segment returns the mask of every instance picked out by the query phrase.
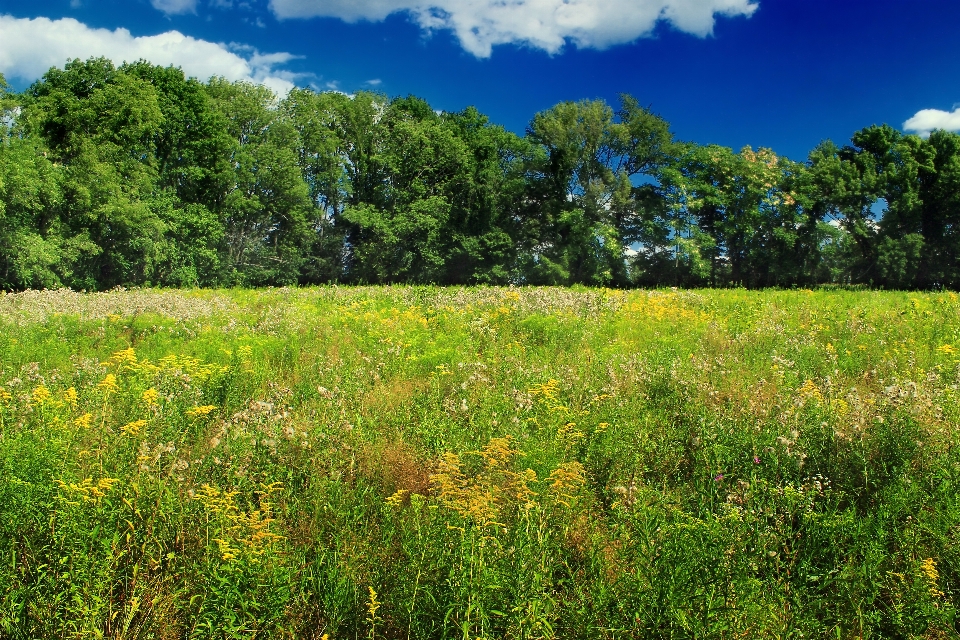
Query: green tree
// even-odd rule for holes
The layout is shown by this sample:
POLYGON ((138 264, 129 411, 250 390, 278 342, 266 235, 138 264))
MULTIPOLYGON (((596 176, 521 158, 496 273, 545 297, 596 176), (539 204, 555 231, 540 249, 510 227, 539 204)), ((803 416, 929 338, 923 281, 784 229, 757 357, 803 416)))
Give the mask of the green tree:
POLYGON ((145 202, 154 190, 155 172, 151 141, 162 121, 156 93, 149 83, 119 71, 107 59, 69 62, 63 70, 53 68, 29 89, 20 119, 28 135, 39 135, 49 149, 53 161, 62 168, 61 190, 63 194, 61 221, 67 237, 87 236, 90 242, 78 257, 70 283, 75 286, 92 289, 151 282, 158 262, 158 250, 163 238, 163 224, 145 202))
POLYGON ((310 195, 298 164, 296 131, 276 107, 276 96, 266 87, 243 82, 231 82, 214 77, 206 88, 216 107, 228 122, 227 130, 234 143, 230 160, 234 170, 232 181, 218 208, 224 222, 226 253, 227 281, 245 285, 290 284, 300 281, 300 271, 310 240, 310 195))
POLYGON ((929 146, 935 153, 933 172, 927 172, 924 179, 920 226, 925 245, 922 286, 933 287, 948 287, 955 290, 960 289, 960 134, 943 131, 934 131, 928 139, 929 146))
POLYGON ((154 278, 156 283, 177 286, 212 286, 218 284, 223 276, 222 248, 225 235, 222 218, 219 214, 226 196, 234 184, 234 168, 231 164, 235 141, 230 137, 228 120, 216 107, 203 84, 192 78, 186 78, 180 68, 155 66, 142 61, 120 67, 123 72, 150 83, 156 92, 163 121, 151 140, 152 156, 156 172, 156 183, 148 205, 164 224, 164 247, 154 278))
POLYGON ((121 71, 150 84, 155 91, 162 121, 151 139, 152 159, 157 175, 157 185, 160 189, 172 191, 182 203, 201 204, 211 210, 217 209, 233 178, 233 166, 230 161, 235 142, 230 133, 228 120, 222 111, 218 109, 203 84, 193 78, 186 78, 180 68, 156 66, 144 61, 122 66, 121 71))
POLYGON ((55 288, 71 283, 75 264, 82 255, 97 251, 86 233, 70 234, 59 217, 64 203, 61 189, 62 171, 48 159, 48 152, 37 144, 37 139, 4 136, 0 144, 0 288, 11 290, 30 288, 55 288))
POLYGON ((526 187, 526 166, 531 153, 531 144, 500 126, 490 124, 488 118, 472 107, 460 112, 443 114, 442 123, 465 148, 455 179, 449 181, 447 191, 452 205, 447 234, 448 255, 444 284, 471 284, 475 283, 504 284, 513 279, 518 246, 522 245, 527 221, 523 205, 526 187))
POLYGON ((644 212, 644 234, 635 264, 641 282, 720 286, 730 284, 750 287, 785 286, 815 281, 814 266, 825 229, 819 226, 820 219, 803 196, 808 179, 806 166, 778 156, 771 150, 746 147, 737 153, 726 147, 715 145, 674 144, 675 157, 657 169, 657 184, 645 199, 634 198, 644 212))
POLYGON ((928 181, 935 172, 934 162, 935 152, 926 142, 916 136, 905 136, 891 127, 885 125, 866 128, 854 134, 852 141, 857 150, 856 157, 862 173, 874 186, 874 193, 887 203, 879 224, 879 241, 877 245, 876 273, 881 284, 897 288, 928 285, 924 258, 926 234, 932 229, 924 229, 922 216, 924 183, 928 181))
POLYGON ((330 212, 345 233, 348 252, 347 276, 354 281, 373 282, 506 283, 510 278, 519 226, 515 216, 516 202, 521 200, 525 182, 523 157, 528 145, 516 136, 488 123, 487 118, 472 108, 459 113, 437 114, 427 102, 410 96, 387 102, 374 94, 361 94, 348 101, 340 97, 332 100, 342 115, 330 119, 341 122, 337 136, 325 134, 330 148, 336 147, 345 180, 327 180, 345 204, 342 210, 330 212))
POLYGON ((338 92, 316 93, 308 89, 294 89, 282 102, 280 107, 284 116, 296 132, 296 152, 302 176, 308 188, 311 205, 309 224, 313 231, 312 240, 301 270, 303 281, 311 283, 337 281, 343 277, 344 257, 344 226, 339 220, 352 192, 348 177, 348 142, 345 124, 350 98, 338 92))
POLYGON ((16 100, 10 93, 10 87, 2 73, 0 76, 0 118, 2 121, 0 125, 5 130, 10 128, 13 110, 16 106, 16 100))
POLYGON ((467 159, 467 148, 424 101, 412 97, 392 101, 381 115, 382 131, 376 150, 368 159, 369 166, 375 167, 383 179, 376 189, 361 188, 353 191, 365 191, 370 200, 348 207, 342 217, 351 224, 348 239, 351 247, 350 266, 351 277, 366 282, 395 282, 399 281, 436 282, 444 278, 447 257, 445 231, 451 211, 450 185, 460 174, 467 159))
POLYGON ((673 140, 666 122, 642 107, 632 97, 624 95, 617 113, 603 101, 565 102, 535 116, 528 130, 529 139, 545 148, 545 156, 534 170, 543 186, 538 194, 541 198, 542 233, 536 245, 529 248, 532 280, 550 277, 555 281, 579 282, 591 284, 626 284, 625 245, 638 239, 643 224, 635 204, 643 186, 634 186, 634 178, 652 173, 666 162, 672 152, 673 140))
POLYGON ((917 136, 907 136, 887 125, 867 127, 855 133, 849 145, 839 149, 831 143, 825 143, 811 153, 810 162, 817 205, 835 218, 852 239, 857 249, 851 276, 853 281, 898 288, 930 286, 932 274, 928 258, 927 237, 937 236, 935 216, 924 218, 925 189, 936 181, 935 149, 917 136), (875 212, 878 202, 885 205, 878 221, 875 212))
POLYGON ((399 207, 387 212, 365 204, 349 208, 345 214, 346 220, 355 226, 351 259, 351 278, 358 282, 387 283, 413 282, 418 283, 437 282, 442 276, 446 257, 443 251, 443 232, 450 216, 450 203, 441 196, 430 196, 399 207))
POLYGON ((803 208, 796 190, 797 184, 802 182, 803 165, 778 156, 770 149, 753 150, 747 146, 732 158, 727 191, 728 203, 723 221, 721 237, 730 267, 730 278, 733 283, 752 287, 787 286, 809 281, 801 272, 810 251, 817 246, 816 234, 817 220, 803 208))
POLYGON ((706 188, 709 183, 702 180, 702 175, 694 170, 697 166, 694 160, 697 154, 705 154, 705 150, 694 145, 677 145, 677 159, 658 168, 657 185, 648 187, 644 198, 636 201, 644 223, 638 238, 640 248, 632 263, 636 271, 634 278, 639 284, 650 286, 672 285, 677 286, 699 286, 716 281, 720 257, 715 236, 718 205, 709 199, 717 200, 716 190, 706 188))

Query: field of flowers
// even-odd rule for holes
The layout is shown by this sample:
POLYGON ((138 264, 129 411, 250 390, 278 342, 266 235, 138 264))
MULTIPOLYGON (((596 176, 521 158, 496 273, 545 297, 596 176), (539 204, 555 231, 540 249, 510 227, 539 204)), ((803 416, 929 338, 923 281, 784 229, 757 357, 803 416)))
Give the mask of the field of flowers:
POLYGON ((957 638, 960 595, 960 300, 957 295, 827 291, 635 291, 481 288, 329 288, 252 291, 118 291, 100 295, 53 291, 0 296, 0 638, 405 638, 957 638))

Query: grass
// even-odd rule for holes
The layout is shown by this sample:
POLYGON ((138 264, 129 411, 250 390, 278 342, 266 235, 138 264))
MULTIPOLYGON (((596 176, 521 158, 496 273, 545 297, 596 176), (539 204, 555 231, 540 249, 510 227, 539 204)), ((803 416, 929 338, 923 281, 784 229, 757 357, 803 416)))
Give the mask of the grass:
POLYGON ((859 292, 635 291, 537 289, 331 288, 252 291, 119 291, 95 296, 52 291, 0 296, 0 616, 0 637, 25 638, 957 638, 960 585, 960 408, 960 301, 956 295, 859 292))

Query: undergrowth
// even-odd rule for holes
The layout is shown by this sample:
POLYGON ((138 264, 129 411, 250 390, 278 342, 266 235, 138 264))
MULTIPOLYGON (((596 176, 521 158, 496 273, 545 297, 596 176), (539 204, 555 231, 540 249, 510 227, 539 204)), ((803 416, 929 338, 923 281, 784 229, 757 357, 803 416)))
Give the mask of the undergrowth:
POLYGON ((957 446, 960 363, 960 300, 952 293, 677 291, 630 292, 538 289, 333 288, 208 292, 121 291, 93 296, 49 292, 0 297, 0 619, 0 636, 11 638, 316 638, 956 638, 960 568, 960 456, 957 446))

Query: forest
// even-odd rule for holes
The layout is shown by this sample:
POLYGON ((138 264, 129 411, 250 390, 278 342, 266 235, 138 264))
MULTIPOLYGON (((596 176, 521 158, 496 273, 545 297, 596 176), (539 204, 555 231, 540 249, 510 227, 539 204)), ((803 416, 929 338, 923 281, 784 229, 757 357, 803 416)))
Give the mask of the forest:
POLYGON ((182 70, 141 61, 117 66, 103 58, 75 61, 51 70, 21 94, 0 81, 0 290, 65 288, 93 291, 124 287, 248 287, 320 284, 491 284, 632 287, 807 287, 826 284, 922 290, 960 289, 960 134, 937 130, 926 140, 881 124, 862 128, 843 146, 824 140, 802 161, 789 160, 766 148, 741 150, 680 140, 665 120, 633 96, 623 95, 615 107, 597 99, 561 103, 533 116, 523 137, 495 124, 472 106, 455 113, 437 111, 423 99, 362 92, 352 95, 297 88, 281 99, 264 86, 213 78, 206 82, 184 76, 182 70))

